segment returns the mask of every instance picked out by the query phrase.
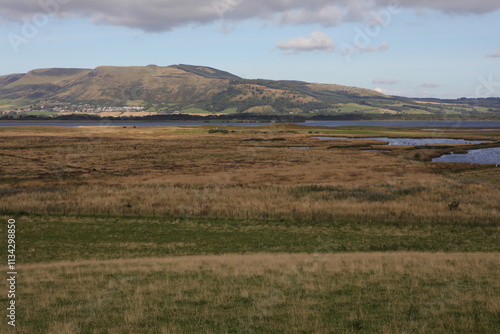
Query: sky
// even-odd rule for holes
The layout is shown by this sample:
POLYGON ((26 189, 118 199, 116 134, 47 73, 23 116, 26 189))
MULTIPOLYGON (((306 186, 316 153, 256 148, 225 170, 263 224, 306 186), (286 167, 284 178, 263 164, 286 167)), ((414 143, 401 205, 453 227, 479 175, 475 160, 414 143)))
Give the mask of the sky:
POLYGON ((98 66, 133 66, 187 64, 214 67, 248 79, 298 80, 369 88, 391 95, 414 97, 456 98, 463 97, 500 97, 500 0, 198 0, 0 0, 0 75, 23 73, 39 68, 94 68, 98 66))

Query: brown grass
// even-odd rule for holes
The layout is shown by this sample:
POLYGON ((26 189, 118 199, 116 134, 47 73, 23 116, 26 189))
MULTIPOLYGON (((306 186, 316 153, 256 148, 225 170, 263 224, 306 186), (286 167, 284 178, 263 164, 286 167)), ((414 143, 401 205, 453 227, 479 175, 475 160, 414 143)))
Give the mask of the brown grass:
MULTIPOLYGON (((379 217, 395 218, 403 215, 420 219, 458 219, 466 220, 499 217, 498 202, 500 195, 499 184, 479 177, 471 181, 476 170, 467 170, 462 174, 447 175, 430 163, 410 160, 405 157, 406 151, 396 149, 391 153, 367 152, 354 148, 326 149, 331 143, 316 140, 298 130, 293 134, 280 129, 245 129, 226 135, 209 134, 201 128, 89 128, 71 129, 32 128, 21 131, 3 129, 1 170, 4 183, 0 187, 3 209, 33 213, 61 213, 122 214, 256 218, 266 217, 283 218, 379 217), (460 201, 460 210, 452 213, 446 207, 452 201, 460 201), (284 138, 284 141, 245 141, 255 137, 265 139, 284 138), (291 149, 287 146, 311 146, 308 150, 291 149)), ((485 168, 476 171, 484 174, 485 168)))
POLYGON ((486 167, 474 169, 463 165, 463 172, 450 174, 443 166, 408 159, 406 150, 396 149, 390 153, 368 152, 355 148, 326 149, 332 143, 315 140, 300 127, 290 133, 280 128, 240 129, 227 135, 209 134, 202 128, 100 128, 86 127, 69 129, 38 128, 2 131, 2 158, 0 167, 3 182, 0 186, 3 210, 35 213, 61 213, 122 214, 259 218, 263 217, 286 218, 377 217, 396 218, 402 215, 419 219, 491 219, 499 216, 498 203, 500 192, 498 183, 493 181, 498 175, 498 171, 486 167), (455 200, 460 202, 459 211, 450 212, 447 205, 455 200), (311 146, 308 150, 289 149, 289 146, 311 146), (263 142, 245 140, 253 138, 269 139, 263 142), (284 138, 284 141, 270 141, 274 138, 284 138), (483 178, 488 172, 492 176, 483 178))
POLYGON ((268 254, 205 256, 124 260, 64 262, 20 266, 23 293, 19 300, 22 325, 18 329, 18 333, 160 333, 290 333, 419 332, 424 333, 457 332, 493 333, 500 310, 499 288, 500 258, 497 254, 480 253, 458 254, 390 253, 355 253, 351 254, 268 254))
MULTIPOLYGON (((18 333, 404 333, 495 333, 500 313, 500 258, 497 253, 433 253, 268 254, 174 257, 108 260, 88 260, 101 252, 111 259, 129 254, 151 255, 192 248, 191 254, 219 248, 211 246, 198 250, 200 240, 218 245, 251 237, 265 239, 263 234, 248 234, 256 225, 248 223, 229 237, 228 231, 215 235, 217 225, 209 221, 189 229, 165 229, 165 222, 144 217, 132 230, 125 218, 33 216, 19 224, 20 257, 39 252, 42 263, 19 263, 18 333), (112 232, 110 240, 93 237, 104 228, 112 232), (173 238, 155 239, 150 235, 175 231, 173 238), (51 259, 65 260, 61 262, 44 263, 51 259), (134 251, 154 249, 151 253, 134 251)), ((331 143, 314 140, 305 128, 298 126, 274 126, 261 128, 231 128, 234 134, 208 134, 208 128, 128 128, 116 127, 50 128, 0 128, 0 211, 12 212, 123 215, 149 215, 257 218, 283 218, 286 222, 267 233, 298 232, 285 238, 291 248, 313 228, 316 220, 337 221, 344 218, 368 223, 337 228, 340 233, 359 228, 367 234, 378 239, 391 234, 390 243, 398 244, 392 235, 421 242, 431 230, 410 224, 406 228, 376 227, 379 220, 405 222, 431 222, 448 230, 452 224, 437 224, 443 221, 458 222, 467 241, 484 242, 483 232, 494 242, 494 227, 463 232, 473 222, 498 222, 500 191, 498 168, 437 165, 412 159, 407 150, 394 148, 391 153, 366 152, 354 147, 328 149, 331 143), (448 203, 460 201, 458 210, 448 210, 448 203), (287 222, 295 219, 312 221, 311 225, 287 222), (288 146, 310 146, 310 150, 294 150, 288 146), (247 141, 257 137, 268 141, 247 141)), ((398 129, 398 135, 423 136, 417 131, 398 129)), ((353 131, 352 136, 365 136, 364 129, 353 131)), ((451 244, 463 240, 462 236, 445 241, 451 244)), ((248 249, 229 244, 226 249, 234 250, 248 249)), ((344 131, 319 129, 327 134, 344 131)), ((5 326, 0 326, 0 333, 9 333, 5 326)))

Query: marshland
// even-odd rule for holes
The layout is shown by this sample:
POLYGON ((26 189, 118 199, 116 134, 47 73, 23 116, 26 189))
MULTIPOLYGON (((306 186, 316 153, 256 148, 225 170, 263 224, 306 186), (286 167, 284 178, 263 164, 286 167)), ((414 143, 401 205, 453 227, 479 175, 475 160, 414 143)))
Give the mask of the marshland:
POLYGON ((500 147, 500 130, 464 131, 457 129, 442 131, 397 127, 350 127, 332 128, 281 124, 258 127, 203 126, 191 127, 0 127, 1 147, 0 211, 4 220, 15 217, 18 222, 20 287, 20 333, 143 333, 218 333, 246 333, 463 332, 494 333, 500 312, 499 256, 500 170, 495 164, 481 164, 432 162, 433 158, 448 154, 500 147), (473 143, 392 146, 376 139, 382 137, 397 138, 465 139, 473 143), (343 138, 320 141, 320 136, 343 138))

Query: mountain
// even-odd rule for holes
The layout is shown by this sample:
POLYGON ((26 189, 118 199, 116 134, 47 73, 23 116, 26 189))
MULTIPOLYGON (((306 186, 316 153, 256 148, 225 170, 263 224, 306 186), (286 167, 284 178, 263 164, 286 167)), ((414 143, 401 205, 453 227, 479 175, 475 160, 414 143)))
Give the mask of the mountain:
MULTIPOLYGON (((23 110, 23 106, 29 105, 30 111, 47 106, 86 106, 87 110, 93 107, 111 107, 134 106, 147 110, 168 113, 195 110, 202 112, 242 112, 276 114, 325 114, 348 113, 435 113, 444 112, 442 106, 434 101, 417 101, 407 98, 388 96, 372 90, 332 84, 321 84, 298 81, 279 81, 259 79, 244 79, 230 73, 209 67, 186 65, 181 64, 164 67, 154 65, 127 67, 103 66, 92 69, 62 68, 39 69, 23 74, 13 74, 0 77, 0 100, 4 110, 14 109, 23 110)), ((463 111, 472 108, 465 103, 455 106, 463 111)), ((449 112, 461 112, 450 107, 444 107, 449 112)))

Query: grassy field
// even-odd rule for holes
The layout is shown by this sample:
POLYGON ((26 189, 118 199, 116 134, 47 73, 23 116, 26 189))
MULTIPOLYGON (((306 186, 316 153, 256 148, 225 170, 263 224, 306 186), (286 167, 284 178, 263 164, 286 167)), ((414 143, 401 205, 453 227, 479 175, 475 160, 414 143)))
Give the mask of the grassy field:
POLYGON ((62 262, 23 265, 19 314, 24 319, 16 333, 458 333, 496 333, 500 308, 498 276, 500 262, 497 254, 471 253, 447 254, 397 253, 347 254, 281 254, 275 255, 263 254, 152 258, 132 260, 62 262))
MULTIPOLYGON (((500 314, 499 169, 493 166, 430 163, 431 156, 480 146, 389 147, 375 141, 353 141, 351 137, 443 137, 491 140, 486 146, 499 146, 500 131, 470 132, 434 132, 403 128, 314 128, 292 125, 277 125, 264 127, 227 127, 228 133, 210 131, 221 126, 165 128, 101 127, 59 128, 49 127, 0 128, 0 214, 3 222, 15 217, 18 271, 18 326, 14 332, 1 322, 0 333, 414 333, 494 333, 498 331, 500 314), (311 138, 322 135, 349 137, 334 143, 311 138), (457 208, 449 209, 452 202, 460 203, 457 208)), ((5 293, 1 293, 0 306, 9 303, 5 293)), ((0 224, 0 235, 7 236, 6 224, 0 224)))
POLYGON ((24 107, 29 105, 33 102, 32 101, 22 100, 14 100, 4 99, 0 99, 0 111, 9 111, 24 107))
MULTIPOLYGON (((307 221, 293 222, 289 221, 220 219, 208 218, 179 218, 72 216, 19 216, 18 240, 22 248, 18 255, 21 263, 39 263, 69 260, 73 261, 94 259, 99 260, 128 258, 238 253, 338 253, 382 251, 459 252, 500 252, 498 240, 498 224, 492 223, 456 224, 458 223, 426 224, 395 222, 390 223, 341 221, 326 221, 322 223, 307 221)), ((4 235, 6 230, 2 228, 4 235)))

